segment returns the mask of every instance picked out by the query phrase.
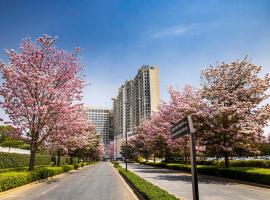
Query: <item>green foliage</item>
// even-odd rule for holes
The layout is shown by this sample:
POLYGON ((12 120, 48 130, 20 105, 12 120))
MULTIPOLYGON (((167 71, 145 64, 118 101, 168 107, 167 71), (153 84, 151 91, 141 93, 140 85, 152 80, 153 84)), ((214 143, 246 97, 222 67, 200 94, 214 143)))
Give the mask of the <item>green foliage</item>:
MULTIPOLYGON (((17 168, 15 169, 26 167, 29 165, 29 155, 25 154, 8 153, 4 153, 0 152, 0 169, 9 168, 17 168)), ((41 155, 37 154, 36 157, 36 165, 50 165, 51 163, 51 156, 49 155, 41 155)))
MULTIPOLYGON (((229 162, 231 167, 251 167, 266 168, 270 168, 270 160, 230 160, 229 162)), ((224 165, 224 161, 197 161, 197 164, 200 165, 211 165, 223 167, 224 165)), ((178 162, 176 163, 185 164, 185 163, 183 160, 182 162, 178 162)), ((142 160, 140 163, 144 164, 143 163, 142 160)))
MULTIPOLYGON (((234 161, 230 161, 230 166, 233 167, 251 167, 266 168, 270 168, 270 160, 236 160, 238 161, 232 160, 234 161)), ((218 161, 214 162, 214 165, 220 166, 224 166, 224 161, 218 161)))
POLYGON ((120 167, 119 162, 115 161, 112 161, 112 163, 116 169, 117 168, 120 167))
POLYGON ((62 166, 64 172, 70 171, 75 169, 74 168, 74 167, 75 166, 66 164, 62 166))
POLYGON ((73 164, 74 168, 74 169, 78 169, 80 166, 80 164, 77 163, 73 164))
POLYGON ((126 170, 119 166, 118 165, 117 169, 119 172, 121 174, 129 181, 144 198, 148 200, 177 200, 177 199, 174 195, 170 194, 166 191, 158 187, 147 181, 135 174, 129 171, 124 171, 126 170))
POLYGON ((263 143, 259 145, 259 148, 261 152, 261 155, 270 155, 270 143, 263 143))
MULTIPOLYGON (((13 188, 27 184, 37 180, 49 177, 63 173, 74 169, 76 165, 77 167, 82 166, 82 167, 88 165, 95 163, 93 162, 86 162, 78 164, 70 165, 66 164, 61 167, 39 167, 32 171, 28 171, 25 167, 22 171, 8 171, 0 173, 0 192, 13 188)), ((9 169, 3 169, 6 170, 11 170, 9 169)), ((13 170, 15 169, 10 169, 13 170)))
POLYGON ((10 126, 0 126, 0 146, 7 147, 19 148, 24 147, 25 149, 26 145, 25 147, 26 144, 21 140, 15 139, 10 136, 9 133, 13 131, 13 128, 10 126))
POLYGON ((59 174, 63 172, 63 168, 61 167, 42 167, 44 168, 37 169, 33 171, 23 171, 0 173, 0 192, 13 188, 29 183, 36 181, 40 179, 45 178, 59 174))
MULTIPOLYGON (((197 165, 197 169, 198 173, 208 175, 222 177, 226 178, 239 180, 251 182, 262 184, 270 185, 270 169, 263 168, 245 167, 234 167, 226 168, 218 166, 210 165, 197 165)), ((159 167, 167 168, 171 169, 184 171, 189 172, 191 172, 191 167, 190 165, 180 164, 170 163, 168 164, 164 163, 142 162, 140 163, 143 164, 159 167)))

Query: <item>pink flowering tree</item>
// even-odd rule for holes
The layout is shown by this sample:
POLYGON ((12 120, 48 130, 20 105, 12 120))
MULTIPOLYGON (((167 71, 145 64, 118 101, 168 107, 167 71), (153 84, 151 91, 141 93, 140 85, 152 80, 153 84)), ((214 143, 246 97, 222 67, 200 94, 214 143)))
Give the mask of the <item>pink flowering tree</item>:
POLYGON ((36 40, 26 39, 22 41, 19 53, 12 49, 7 51, 9 60, 9 64, 0 64, 0 70, 3 76, 3 83, 0 89, 0 94, 2 97, 1 106, 6 112, 16 128, 19 128, 22 138, 30 144, 30 158, 29 169, 33 171, 35 163, 35 157, 38 147, 51 135, 56 134, 55 129, 62 116, 69 112, 70 107, 73 107, 74 103, 81 99, 81 95, 84 84, 80 75, 81 65, 77 57, 77 50, 74 52, 69 52, 55 48, 55 38, 45 35, 36 40))
POLYGON ((66 115, 61 117, 61 120, 57 124, 56 128, 54 129, 55 133, 48 136, 46 140, 46 145, 50 150, 52 152, 56 153, 58 158, 57 161, 57 165, 60 166, 60 157, 62 154, 66 154, 73 151, 80 149, 85 149, 89 142, 93 142, 88 138, 92 138, 92 135, 95 134, 95 128, 86 120, 85 116, 80 107, 76 106, 70 110, 69 114, 66 113, 66 115))
POLYGON ((114 152, 115 146, 113 141, 111 141, 108 146, 108 151, 110 159, 113 160, 115 151, 114 152))
POLYGON ((121 149, 120 154, 121 152, 122 157, 126 158, 130 163, 131 160, 135 160, 138 156, 138 150, 135 146, 134 141, 134 136, 130 136, 132 137, 129 137, 127 142, 127 146, 126 147, 126 142, 124 141, 122 141, 120 148, 121 149), (127 156, 126 154, 127 151, 127 156))
POLYGON ((229 157, 235 153, 236 148, 240 148, 250 152, 257 152, 256 144, 258 144, 261 139, 263 131, 263 127, 266 126, 270 116, 270 108, 269 104, 263 105, 263 101, 269 96, 266 93, 270 86, 270 79, 269 75, 262 77, 258 76, 261 72, 261 67, 251 63, 246 57, 244 60, 238 60, 228 64, 224 63, 219 64, 216 66, 211 66, 202 72, 202 96, 207 102, 207 114, 203 120, 203 124, 202 145, 206 146, 206 151, 212 155, 225 157, 225 166, 229 167, 229 157))
POLYGON ((83 149, 85 150, 85 154, 88 159, 88 161, 94 161, 100 159, 102 153, 103 156, 104 154, 104 146, 101 142, 100 134, 99 136, 96 132, 94 127, 93 126, 94 130, 90 131, 93 133, 91 134, 90 134, 87 140, 87 144, 86 145, 83 149))
MULTIPOLYGON (((136 129, 136 135, 133 136, 130 142, 133 143, 134 149, 134 151, 138 154, 136 155, 145 157, 146 161, 148 161, 148 159, 152 152, 151 153, 150 139, 147 134, 147 132, 144 132, 143 127, 145 126, 141 126, 136 129)), ((144 119, 142 123, 144 124, 144 119)))
POLYGON ((169 102, 162 102, 159 106, 158 111, 151 116, 151 118, 143 120, 140 129, 144 134, 150 141, 151 150, 155 155, 168 158, 172 154, 178 154, 182 152, 187 159, 188 153, 188 137, 183 137, 173 140, 171 137, 171 132, 170 130, 173 124, 184 117, 188 115, 196 115, 201 113, 204 106, 204 104, 201 98, 199 91, 188 85, 181 90, 177 90, 171 87, 169 88, 170 100, 169 102))

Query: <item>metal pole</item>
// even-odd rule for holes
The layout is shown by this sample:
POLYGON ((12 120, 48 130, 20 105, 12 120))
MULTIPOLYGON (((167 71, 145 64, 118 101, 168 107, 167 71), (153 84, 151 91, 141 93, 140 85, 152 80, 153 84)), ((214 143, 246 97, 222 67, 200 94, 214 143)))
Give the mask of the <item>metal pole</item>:
POLYGON ((125 134, 126 138, 126 149, 125 153, 126 157, 125 155, 126 168, 126 172, 127 170, 127 130, 126 132, 126 136, 125 134))
POLYGON ((118 135, 116 135, 116 146, 115 150, 116 152, 115 156, 115 160, 117 160, 117 139, 118 135))
POLYGON ((199 200, 198 182, 197 174, 196 161, 196 157, 195 140, 195 133, 193 132, 194 133, 190 133, 190 152, 191 164, 192 180, 192 188, 193 196, 193 200, 199 200))

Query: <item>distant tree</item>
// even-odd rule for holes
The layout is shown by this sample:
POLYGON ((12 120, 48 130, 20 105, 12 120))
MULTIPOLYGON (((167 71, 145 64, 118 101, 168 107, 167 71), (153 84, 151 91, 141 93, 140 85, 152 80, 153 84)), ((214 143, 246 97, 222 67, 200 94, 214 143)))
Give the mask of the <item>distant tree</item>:
POLYGON ((0 89, 0 94, 3 98, 0 105, 5 110, 15 127, 19 129, 18 133, 26 141, 30 144, 30 158, 29 169, 33 171, 35 164, 35 157, 38 147, 45 141, 48 136, 56 133, 55 127, 61 116, 65 115, 73 105, 80 100, 83 87, 83 82, 80 75, 81 65, 77 56, 78 49, 72 52, 57 49, 55 45, 55 39, 47 35, 42 36, 34 42, 30 39, 26 39, 21 43, 20 52, 16 52, 12 49, 7 52, 9 60, 9 64, 4 64, 0 63, 0 70, 3 76, 3 83, 0 89))
POLYGON ((223 63, 219 64, 215 67, 211 66, 202 72, 202 96, 207 103, 207 111, 204 116, 203 121, 202 145, 206 146, 206 151, 211 154, 224 157, 225 161, 225 166, 229 167, 229 157, 236 152, 236 149, 242 148, 249 152, 258 153, 257 145, 261 140, 263 129, 270 117, 270 107, 268 103, 264 106, 260 106, 263 101, 269 96, 266 93, 270 86, 270 78, 268 74, 263 77, 259 77, 262 68, 249 62, 247 58, 243 60, 238 60, 229 64, 223 63))
POLYGON ((69 152, 67 151, 73 151, 77 150, 77 152, 84 153, 84 148, 88 145, 90 134, 94 134, 95 130, 91 124, 87 120, 82 110, 79 106, 74 106, 73 109, 70 109, 69 112, 62 116, 55 126, 57 127, 54 129, 55 133, 48 136, 45 143, 48 150, 53 153, 57 154, 57 166, 61 165, 60 164, 60 156, 69 152))
POLYGON ((11 134, 14 130, 12 126, 0 126, 0 146, 7 147, 11 148, 11 147, 15 148, 19 148, 23 146, 26 148, 25 143, 21 140, 19 140, 11 136, 13 134, 11 134))
POLYGON ((120 154, 121 154, 123 158, 127 159, 128 162, 129 160, 129 162, 136 159, 138 156, 136 149, 134 145, 130 140, 130 138, 127 143, 127 147, 126 144, 126 143, 124 140, 121 144, 120 149, 120 154), (126 148, 127 150, 127 156, 126 153, 126 148))
POLYGON ((114 159, 115 147, 113 140, 112 142, 111 140, 108 146, 108 151, 110 159, 113 160, 114 159))

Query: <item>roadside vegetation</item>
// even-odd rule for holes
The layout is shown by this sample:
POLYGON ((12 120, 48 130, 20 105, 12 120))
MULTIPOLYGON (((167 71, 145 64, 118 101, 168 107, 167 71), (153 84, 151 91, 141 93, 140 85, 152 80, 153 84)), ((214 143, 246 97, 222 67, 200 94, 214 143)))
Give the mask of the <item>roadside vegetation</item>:
POLYGON ((89 165, 93 164, 95 162, 80 162, 82 163, 66 164, 65 164, 61 166, 48 166, 38 167, 34 170, 30 171, 26 169, 17 171, 0 172, 0 192, 1 192, 20 186, 42 179, 54 176, 62 173, 65 172, 89 165))
POLYGON ((147 200, 179 200, 174 195, 170 194, 166 191, 158 187, 147 181, 135 174, 129 171, 127 171, 118 164, 120 163, 114 162, 114 166, 120 174, 124 177, 126 181, 131 184, 142 197, 147 200))

